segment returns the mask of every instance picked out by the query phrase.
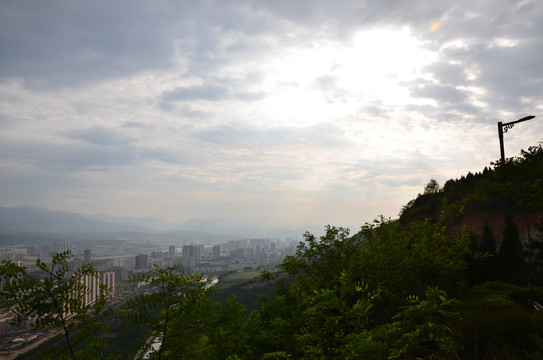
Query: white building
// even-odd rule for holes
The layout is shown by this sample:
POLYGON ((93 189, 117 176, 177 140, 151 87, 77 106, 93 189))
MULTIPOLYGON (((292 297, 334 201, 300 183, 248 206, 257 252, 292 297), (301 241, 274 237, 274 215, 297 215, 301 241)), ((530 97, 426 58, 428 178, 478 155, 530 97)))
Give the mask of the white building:
POLYGON ((94 303, 97 299, 100 292, 100 285, 102 285, 103 291, 109 290, 113 292, 115 285, 115 272, 106 272, 102 274, 101 279, 97 277, 91 275, 87 275, 81 278, 81 282, 86 288, 82 295, 84 300, 84 305, 90 305, 94 303))

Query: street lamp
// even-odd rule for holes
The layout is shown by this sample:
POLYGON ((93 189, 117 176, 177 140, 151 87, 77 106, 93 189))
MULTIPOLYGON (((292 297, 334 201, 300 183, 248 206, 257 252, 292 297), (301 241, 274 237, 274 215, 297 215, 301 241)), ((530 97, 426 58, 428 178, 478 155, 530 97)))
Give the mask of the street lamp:
POLYGON ((500 144, 500 148, 501 158, 502 162, 505 162, 504 146, 503 141, 503 133, 505 133, 510 129, 514 127, 514 124, 525 121, 535 118, 535 116, 531 115, 530 115, 512 122, 506 123, 498 122, 498 131, 500 144))

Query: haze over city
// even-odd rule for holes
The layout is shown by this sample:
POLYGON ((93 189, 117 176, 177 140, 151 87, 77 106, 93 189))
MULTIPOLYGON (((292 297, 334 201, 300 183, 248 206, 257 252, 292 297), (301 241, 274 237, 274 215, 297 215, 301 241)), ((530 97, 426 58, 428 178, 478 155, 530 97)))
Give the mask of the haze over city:
POLYGON ((505 135, 505 154, 509 157, 542 140, 543 80, 543 5, 542 1, 311 1, 3 1, 0 5, 0 206, 36 206, 56 210, 129 217, 150 216, 180 223, 192 218, 227 218, 270 225, 332 225, 356 227, 380 214, 392 217, 433 178, 440 182, 482 169, 500 157, 496 123, 513 121, 531 114, 537 118, 517 125, 505 135))

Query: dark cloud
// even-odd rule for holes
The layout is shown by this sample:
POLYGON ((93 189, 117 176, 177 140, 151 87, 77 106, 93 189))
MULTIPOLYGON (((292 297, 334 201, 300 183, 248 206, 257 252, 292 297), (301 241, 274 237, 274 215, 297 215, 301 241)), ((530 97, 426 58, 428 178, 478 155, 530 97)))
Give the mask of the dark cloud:
POLYGON ((120 135, 119 135, 117 131, 113 129, 95 126, 91 128, 85 129, 76 129, 68 131, 66 134, 69 138, 77 140, 81 140, 95 145, 114 146, 121 146, 129 144, 132 142, 131 140, 120 135))
POLYGON ((249 101, 247 102, 253 101, 260 100, 266 97, 266 93, 261 91, 257 92, 252 92, 238 91, 234 93, 234 97, 242 101, 249 101))
POLYGON ((227 53, 243 53, 247 52, 251 50, 251 47, 247 44, 243 42, 239 41, 227 46, 223 50, 227 53))
POLYGON ((543 100, 541 90, 543 87, 543 67, 540 63, 540 60, 543 55, 543 38, 525 42, 514 47, 496 48, 486 49, 484 53, 485 62, 481 65, 482 69, 480 78, 476 82, 487 89, 492 97, 498 102, 509 105, 514 108, 518 108, 522 106, 522 97, 535 97, 543 100))
POLYGON ((457 89, 456 86, 443 85, 427 84, 427 85, 415 87, 410 89, 410 92, 413 97, 433 99, 438 101, 438 103, 457 103, 462 102, 466 100, 467 96, 463 91, 457 89))
POLYGON ((218 85, 209 84, 207 85, 188 87, 180 87, 162 94, 161 99, 164 102, 172 102, 181 101, 198 100, 219 101, 230 97, 231 94, 228 88, 218 85))
POLYGON ((171 10, 167 3, 158 4, 139 1, 135 4, 122 1, 113 3, 99 0, 90 2, 75 2, 59 0, 35 3, 31 1, 3 2, 0 18, 0 64, 0 77, 22 77, 28 86, 43 88, 63 86, 79 86, 96 80, 122 76, 146 69, 162 68, 168 66, 174 48, 171 39, 175 32, 175 15, 181 9, 171 10))
POLYGON ((543 83, 543 67, 538 64, 543 54, 543 24, 537 19, 543 15, 543 7, 532 1, 517 2, 501 1, 479 1, 468 6, 463 2, 457 2, 440 15, 440 28, 434 33, 418 33, 422 38, 431 42, 441 53, 442 61, 426 67, 426 71, 437 81, 437 85, 412 88, 412 94, 418 97, 434 99, 446 104, 451 101, 459 101, 458 109, 469 107, 464 100, 469 94, 462 95, 459 86, 470 86, 482 89, 484 93, 479 100, 486 104, 491 113, 499 110, 510 111, 521 111, 526 105, 526 99, 532 99, 534 103, 540 103, 543 83))
POLYGON ((4 159, 16 161, 21 164, 28 164, 49 171, 71 172, 85 170, 104 170, 110 167, 124 167, 142 163, 149 160, 167 163, 185 163, 185 158, 177 151, 171 151, 167 149, 132 144, 131 141, 120 141, 115 137, 105 138, 95 134, 101 134, 100 131, 91 131, 87 133, 82 131, 84 142, 80 143, 41 143, 11 140, 5 140, 0 148, 4 159))
MULTIPOLYGON (((190 106, 185 104, 185 105, 181 106, 178 112, 184 117, 198 119, 202 119, 206 118, 207 114, 203 111, 197 110, 190 106)), ((165 103, 163 102, 163 104, 167 104, 165 103)), ((173 107, 170 108, 173 109, 173 107)))
POLYGON ((149 126, 145 124, 137 121, 129 121, 124 123, 121 126, 124 128, 134 128, 141 129, 146 128, 149 126))
POLYGON ((90 144, 59 144, 16 142, 17 143, 8 144, 3 152, 3 157, 9 159, 32 165, 50 171, 76 171, 86 169, 103 169, 112 166, 121 166, 130 165, 134 163, 136 159, 136 155, 128 149, 124 147, 114 147, 94 146, 90 144))
POLYGON ((4 203, 27 204, 34 204, 37 198, 41 198, 45 194, 49 192, 56 192, 60 189, 68 191, 80 188, 86 184, 85 179, 68 177, 65 173, 61 173, 53 171, 49 172, 42 171, 33 173, 16 173, 0 174, 0 191, 2 194, 2 200, 4 203))
POLYGON ((226 124, 194 133, 197 138, 203 141, 220 145, 235 145, 242 147, 249 145, 254 146, 259 140, 261 135, 260 132, 255 129, 244 126, 240 126, 226 124))
POLYGON ((0 77, 19 77, 24 79, 26 86, 43 89, 63 87, 78 87, 97 81, 125 76, 147 70, 160 69, 173 69, 175 53, 188 60, 191 74, 208 74, 228 61, 231 56, 240 56, 256 47, 241 40, 228 43, 222 43, 223 36, 229 32, 234 37, 249 34, 254 37, 264 30, 278 30, 268 21, 250 9, 251 4, 242 2, 217 4, 202 1, 184 2, 161 0, 150 2, 121 0, 113 3, 103 0, 84 2, 75 2, 64 0, 55 0, 45 3, 35 3, 30 1, 4 2, 0 5, 0 77))
POLYGON ((440 84, 446 85, 449 84, 453 84, 457 86, 466 84, 468 83, 466 71, 466 67, 469 67, 469 64, 464 65, 460 64, 452 64, 448 62, 444 61, 440 61, 431 64, 425 67, 423 71, 431 73, 435 75, 440 84))
MULTIPOLYGON (((159 103, 161 108, 169 113, 176 109, 173 103, 182 102, 188 102, 196 100, 202 100, 214 102, 224 100, 235 99, 248 102, 260 100, 265 97, 265 92, 235 91, 231 91, 227 86, 212 84, 208 84, 206 85, 187 87, 181 87, 165 92, 160 96, 159 103)), ((190 111, 186 106, 182 112, 190 117, 202 117, 202 113, 198 111, 190 111)), ((237 81, 232 81, 232 85, 236 87, 237 81)))

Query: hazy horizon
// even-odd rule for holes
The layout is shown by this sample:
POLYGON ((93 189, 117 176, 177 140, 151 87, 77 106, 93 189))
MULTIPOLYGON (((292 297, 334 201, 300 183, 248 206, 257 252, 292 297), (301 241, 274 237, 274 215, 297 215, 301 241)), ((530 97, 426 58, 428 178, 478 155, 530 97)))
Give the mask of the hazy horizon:
POLYGON ((236 1, 75 2, 59 0, 47 2, 16 1, 0 3, 0 206, 36 206, 59 211, 125 217, 151 217, 178 223, 191 219, 229 218, 273 226, 336 225, 354 229, 379 215, 396 218, 402 206, 419 194, 430 179, 443 182, 483 168, 500 157, 496 122, 510 122, 531 114, 537 118, 517 125, 505 134, 505 155, 511 157, 542 140, 543 68, 539 62, 543 54, 543 2, 537 1, 381 1, 236 1))

